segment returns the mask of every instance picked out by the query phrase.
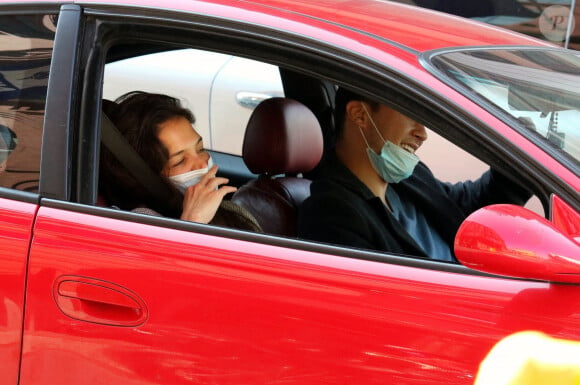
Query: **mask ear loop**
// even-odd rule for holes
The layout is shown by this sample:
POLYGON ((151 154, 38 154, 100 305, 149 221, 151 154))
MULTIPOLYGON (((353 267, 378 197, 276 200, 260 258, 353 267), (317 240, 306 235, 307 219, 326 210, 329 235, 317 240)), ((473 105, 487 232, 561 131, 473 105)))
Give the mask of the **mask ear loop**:
MULTIPOLYGON (((384 143, 387 142, 382 136, 375 123, 365 106, 364 102, 361 102, 361 104, 364 110, 371 122, 377 133, 384 143)), ((368 147, 368 142, 367 145, 368 147)), ((359 127, 360 129, 360 126, 359 127)), ((366 142, 366 139, 365 140, 366 142)))
POLYGON ((360 132, 367 147, 368 148, 370 149, 370 147, 367 140, 366 139, 366 138, 360 125, 358 127, 360 132))

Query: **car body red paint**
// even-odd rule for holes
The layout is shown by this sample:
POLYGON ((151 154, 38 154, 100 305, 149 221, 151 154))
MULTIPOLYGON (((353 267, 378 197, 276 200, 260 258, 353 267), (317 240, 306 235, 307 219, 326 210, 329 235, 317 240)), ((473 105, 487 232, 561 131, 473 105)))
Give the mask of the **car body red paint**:
MULTIPOLYGON (((11 385, 66 384, 225 384, 472 384, 480 362, 495 343, 506 336, 522 330, 537 330, 561 339, 580 340, 580 279, 571 267, 580 264, 580 237, 578 158, 552 149, 489 104, 435 71, 427 54, 480 47, 514 47, 533 50, 558 49, 529 37, 418 8, 368 0, 346 1, 193 1, 114 0, 61 2, 0 2, 4 16, 59 15, 44 111, 43 136, 39 169, 33 172, 16 167, 25 150, 27 131, 21 128, 18 151, 8 157, 8 174, 39 175, 37 190, 19 188, 30 176, 7 186, 0 175, 0 333, 1 383, 11 385), (457 256, 470 254, 469 267, 269 235, 252 233, 125 212, 97 205, 98 123, 102 74, 107 49, 121 43, 137 45, 142 40, 174 47, 195 47, 257 59, 294 69, 321 79, 374 92, 379 84, 404 95, 399 104, 419 109, 424 106, 455 128, 465 122, 458 143, 473 138, 497 158, 489 158, 532 184, 544 205, 545 217, 508 206, 501 216, 494 207, 469 218, 469 237, 457 237, 457 256), (562 281, 536 263, 532 269, 517 260, 563 259, 562 281), (519 221, 532 222, 536 239, 520 238, 519 221), (503 270, 481 263, 486 255, 504 263, 503 270)), ((0 61, 0 71, 12 64, 10 51, 0 61)), ((0 28, 17 28, 2 18, 0 28)), ((428 123, 431 114, 418 112, 428 123)), ((147 53, 145 44, 134 55, 147 53)), ((575 138, 567 131, 566 144, 575 138)))

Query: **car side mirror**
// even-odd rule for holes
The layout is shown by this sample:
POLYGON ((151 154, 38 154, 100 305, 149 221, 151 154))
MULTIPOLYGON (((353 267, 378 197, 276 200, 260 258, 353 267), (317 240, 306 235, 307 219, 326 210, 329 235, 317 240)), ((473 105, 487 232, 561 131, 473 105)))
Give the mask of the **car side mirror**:
POLYGON ((454 247, 456 256, 463 265, 478 271, 512 277, 566 283, 580 283, 580 243, 546 219, 527 209, 515 205, 501 204, 488 206, 473 213, 462 223, 456 236, 454 247))

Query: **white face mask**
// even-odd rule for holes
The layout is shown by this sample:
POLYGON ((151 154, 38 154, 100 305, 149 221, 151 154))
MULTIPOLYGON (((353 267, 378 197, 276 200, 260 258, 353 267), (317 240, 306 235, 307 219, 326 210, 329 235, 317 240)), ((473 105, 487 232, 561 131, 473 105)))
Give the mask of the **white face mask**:
POLYGON ((385 140, 380 133, 375 123, 368 112, 364 104, 362 106, 379 136, 383 140, 384 144, 381 149, 381 153, 377 154, 371 149, 360 127, 359 128, 367 146, 367 153, 372 165, 381 178, 388 183, 397 183, 409 177, 412 173, 419 160, 417 156, 390 142, 385 140))
POLYGON ((169 179, 178 190, 184 193, 187 188, 194 185, 198 183, 204 175, 206 175, 213 165, 213 161, 210 155, 208 162, 207 167, 176 175, 168 177, 169 179))

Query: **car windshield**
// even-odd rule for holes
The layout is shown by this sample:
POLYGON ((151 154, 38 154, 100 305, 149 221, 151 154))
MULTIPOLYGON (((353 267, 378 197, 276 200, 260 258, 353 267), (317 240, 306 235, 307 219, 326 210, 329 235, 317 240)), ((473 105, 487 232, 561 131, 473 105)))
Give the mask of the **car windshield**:
POLYGON ((525 49, 492 49, 474 50, 457 51, 440 54, 433 57, 431 63, 455 82, 459 83, 491 102, 508 114, 519 120, 524 127, 535 132, 547 141, 551 146, 572 156, 577 162, 580 158, 580 130, 578 126, 580 121, 580 53, 576 51, 525 49))

